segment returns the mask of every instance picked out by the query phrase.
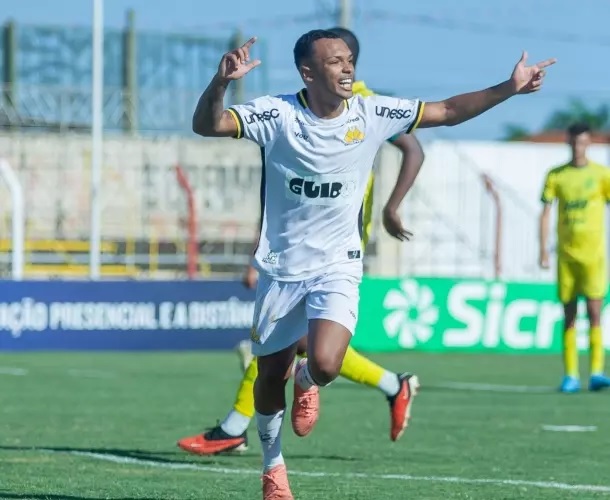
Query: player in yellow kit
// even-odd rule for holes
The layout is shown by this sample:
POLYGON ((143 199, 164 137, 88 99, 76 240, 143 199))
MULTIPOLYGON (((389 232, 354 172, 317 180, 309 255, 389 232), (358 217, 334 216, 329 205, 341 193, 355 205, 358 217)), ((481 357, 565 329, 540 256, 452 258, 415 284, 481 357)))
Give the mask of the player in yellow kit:
POLYGON ((606 260, 605 227, 605 207, 610 198, 610 169, 588 160, 586 152, 591 140, 589 127, 585 124, 575 124, 568 129, 568 139, 572 154, 571 162, 552 169, 547 175, 542 196, 544 207, 540 221, 540 265, 544 268, 549 268, 549 258, 547 248, 550 214, 553 201, 558 200, 557 239, 558 257, 557 266, 558 296, 564 306, 563 356, 565 373, 559 390, 566 393, 578 392, 580 388, 576 334, 575 325, 578 296, 585 297, 590 325, 590 374, 589 389, 594 391, 610 387, 610 378, 604 375, 604 350, 601 326, 601 308, 608 289, 606 260))
MULTIPOLYGON (((233 408, 222 423, 203 434, 187 437, 178 441, 178 446, 188 452, 205 455, 234 450, 241 451, 247 447, 247 437, 246 430, 254 414, 253 386, 258 372, 256 359, 251 357, 248 347, 249 340, 241 344, 241 353, 244 365, 244 373, 233 408)), ((407 425, 411 406, 419 384, 417 377, 409 373, 397 374, 383 368, 358 353, 352 348, 348 347, 340 373, 344 378, 381 390, 386 396, 390 406, 391 425, 390 430, 390 440, 397 441, 407 425)), ((383 211, 383 224, 388 233, 400 240, 408 239, 411 235, 403 227, 397 212, 400 203, 413 183, 423 161, 423 152, 419 143, 415 137, 404 134, 390 138, 390 142, 403 152, 403 160, 396 185, 383 211)), ((371 174, 363 202, 363 247, 367 244, 372 228, 372 220, 374 176, 371 174)), ((342 28, 331 29, 349 45, 356 63, 359 50, 358 41, 353 33, 342 28)), ((362 80, 353 83, 353 93, 365 96, 375 95, 362 80)), ((257 271, 249 265, 244 280, 247 287, 254 288, 257 280, 257 271)), ((306 351, 306 336, 299 344, 299 354, 304 355, 306 351)))

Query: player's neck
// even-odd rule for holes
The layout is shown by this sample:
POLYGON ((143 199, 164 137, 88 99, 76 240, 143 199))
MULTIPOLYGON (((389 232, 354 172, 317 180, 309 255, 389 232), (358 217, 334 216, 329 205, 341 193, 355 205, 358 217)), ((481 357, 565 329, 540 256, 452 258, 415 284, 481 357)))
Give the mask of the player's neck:
POLYGON ((581 156, 583 157, 572 157, 571 164, 574 166, 578 167, 582 167, 587 166, 589 162, 586 156, 581 156))
POLYGON ((345 100, 337 96, 325 97, 318 95, 308 89, 308 106, 313 114, 322 119, 332 119, 340 116, 344 109, 345 104, 345 100))

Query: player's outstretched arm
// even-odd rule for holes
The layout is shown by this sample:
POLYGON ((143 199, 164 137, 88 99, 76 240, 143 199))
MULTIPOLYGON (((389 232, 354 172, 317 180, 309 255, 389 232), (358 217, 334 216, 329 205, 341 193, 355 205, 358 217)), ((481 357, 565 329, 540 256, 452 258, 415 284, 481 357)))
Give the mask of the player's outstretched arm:
POLYGON ((193 116, 192 127, 194 132, 202 136, 217 137, 232 137, 237 135, 238 125, 229 112, 224 109, 224 97, 228 86, 231 81, 240 79, 250 71, 262 62, 258 60, 250 61, 249 50, 256 40, 255 36, 238 48, 225 54, 221 60, 216 74, 200 98, 193 116))
POLYGON ((424 153, 420 143, 414 135, 408 134, 402 134, 391 140, 392 144, 402 151, 402 160, 400 169, 396 183, 392 192, 383 210, 383 225, 387 232, 392 236, 402 241, 408 240, 412 237, 412 233, 404 228, 401 220, 398 214, 398 209, 402 201, 412 186, 419 172, 424 160, 424 153))
POLYGON ((556 59, 548 59, 531 66, 527 66, 527 53, 523 52, 522 57, 514 68, 510 79, 493 87, 483 90, 455 96, 440 102, 430 102, 425 105, 419 127, 434 127, 446 125, 451 126, 459 124, 471 119, 485 112, 513 96, 520 94, 527 94, 540 90, 545 76, 545 69, 555 63, 556 59))

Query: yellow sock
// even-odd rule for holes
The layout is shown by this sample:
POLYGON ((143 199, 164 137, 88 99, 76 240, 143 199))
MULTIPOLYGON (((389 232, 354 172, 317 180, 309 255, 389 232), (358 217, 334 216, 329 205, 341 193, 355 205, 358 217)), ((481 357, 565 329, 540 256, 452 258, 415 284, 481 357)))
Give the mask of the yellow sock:
POLYGON ((255 356, 244 373, 238 390, 233 408, 234 410, 247 417, 251 418, 255 415, 254 400, 254 383, 258 373, 257 359, 255 356))
POLYGON ((578 362, 578 355, 576 337, 576 329, 572 327, 565 330, 563 334, 563 355, 565 375, 578 378, 579 377, 578 362))
POLYGON ((601 326, 597 325, 590 328, 590 369, 591 375, 601 375, 604 370, 604 364, 605 356, 601 326))
MULTIPOLYGON (((380 366, 358 353, 349 345, 341 368, 340 375, 354 382, 376 388, 384 389, 382 386, 388 375, 390 375, 390 382, 398 387, 398 380, 395 374, 389 372, 380 366)), ((397 388, 395 392, 390 388, 389 394, 399 392, 397 388)))

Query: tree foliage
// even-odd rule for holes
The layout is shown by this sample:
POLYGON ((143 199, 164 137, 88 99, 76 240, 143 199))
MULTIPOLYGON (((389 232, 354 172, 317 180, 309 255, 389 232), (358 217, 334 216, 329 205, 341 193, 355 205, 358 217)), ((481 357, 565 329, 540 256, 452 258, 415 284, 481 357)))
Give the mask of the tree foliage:
MULTIPOLYGON (((544 124, 542 131, 546 131, 565 130, 572 124, 576 122, 583 122, 588 124, 592 130, 601 131, 610 131, 610 108, 606 103, 595 108, 589 107, 582 99, 574 98, 567 103, 566 107, 555 111, 551 114, 544 124)), ((524 126, 513 124, 506 124, 503 139, 510 141, 521 140, 533 134, 524 126)))

